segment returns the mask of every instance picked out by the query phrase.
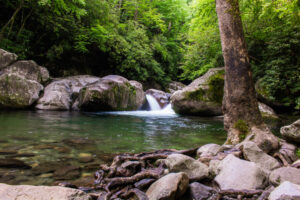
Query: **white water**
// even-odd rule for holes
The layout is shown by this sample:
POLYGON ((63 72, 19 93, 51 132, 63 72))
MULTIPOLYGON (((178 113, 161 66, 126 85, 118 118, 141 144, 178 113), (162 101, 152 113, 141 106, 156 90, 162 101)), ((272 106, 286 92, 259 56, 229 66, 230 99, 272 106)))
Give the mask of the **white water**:
POLYGON ((156 111, 161 110, 160 106, 156 100, 153 96, 147 94, 146 97, 147 100, 149 104, 151 112, 152 111, 156 111))
POLYGON ((176 117, 178 116, 174 111, 172 108, 171 104, 168 104, 165 108, 161 109, 159 104, 158 103, 155 98, 150 95, 146 95, 146 98, 149 104, 151 110, 149 111, 142 110, 138 111, 123 111, 105 112, 98 113, 100 114, 119 115, 133 116, 146 117, 176 117))

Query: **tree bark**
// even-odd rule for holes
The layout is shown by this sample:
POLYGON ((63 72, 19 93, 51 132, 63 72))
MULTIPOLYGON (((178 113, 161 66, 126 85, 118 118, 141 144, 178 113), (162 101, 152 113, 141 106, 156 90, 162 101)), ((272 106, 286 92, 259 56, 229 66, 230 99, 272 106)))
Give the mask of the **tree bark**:
POLYGON ((251 139, 258 143, 265 151, 269 151, 274 148, 277 148, 278 142, 274 135, 269 130, 264 123, 259 110, 254 87, 248 54, 245 41, 240 13, 238 0, 216 0, 216 9, 218 17, 222 49, 225 65, 225 79, 223 103, 224 125, 225 130, 228 131, 227 143, 232 144, 237 144, 247 137, 248 140, 252 135, 251 139))

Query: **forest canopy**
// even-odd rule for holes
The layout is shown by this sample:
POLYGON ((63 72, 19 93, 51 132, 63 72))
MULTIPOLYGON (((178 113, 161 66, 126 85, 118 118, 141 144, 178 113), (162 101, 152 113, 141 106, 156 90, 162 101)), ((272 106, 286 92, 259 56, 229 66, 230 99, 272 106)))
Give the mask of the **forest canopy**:
MULTIPOLYGON (((91 74, 101 76, 109 74, 118 74, 128 78, 151 84, 157 83, 163 86, 172 80, 179 80, 187 83, 203 74, 210 68, 223 66, 223 60, 215 4, 215 0, 2 0, 0 6, 0 48, 16 53, 20 59, 32 59, 48 68, 52 76, 64 76, 82 74, 91 74)), ((245 36, 255 82, 259 81, 264 88, 264 92, 273 100, 287 106, 300 109, 300 0, 239 0, 245 36)))

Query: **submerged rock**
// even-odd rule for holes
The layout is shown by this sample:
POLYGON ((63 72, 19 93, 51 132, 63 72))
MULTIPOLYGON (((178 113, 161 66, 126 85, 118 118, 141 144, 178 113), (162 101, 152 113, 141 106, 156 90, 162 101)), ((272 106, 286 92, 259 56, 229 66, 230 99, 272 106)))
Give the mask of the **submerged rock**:
POLYGON ((173 155, 169 155, 165 161, 165 163, 167 166, 170 172, 185 172, 188 176, 190 180, 200 180, 208 177, 209 173, 208 167, 204 164, 188 156, 181 154, 171 154, 173 155))
POLYGON ((82 146, 93 145, 96 143, 94 142, 96 141, 85 138, 67 138, 69 139, 64 139, 62 142, 70 146, 77 147, 82 146))
POLYGON ((125 78, 117 75, 110 75, 102 78, 98 81, 94 83, 88 85, 84 88, 80 90, 79 99, 79 103, 78 105, 81 110, 88 111, 108 111, 131 110, 137 110, 144 103, 145 97, 141 84, 135 81, 129 81, 125 78))
POLYGON ((80 153, 78 156, 78 158, 79 162, 84 163, 86 163, 94 161, 93 155, 89 153, 80 153))
POLYGON ((271 183, 275 185, 278 185, 284 182, 284 181, 288 181, 295 184, 299 184, 300 186, 300 169, 299 169, 292 167, 282 167, 277 169, 273 171, 272 171, 269 178, 271 183))
POLYGON ((266 185, 268 174, 254 163, 248 161, 242 160, 230 154, 223 160, 221 162, 219 166, 220 171, 218 175, 214 179, 219 185, 222 190, 231 189, 244 190, 263 189, 266 185))
POLYGON ((18 56, 16 54, 8 52, 2 49, 0 49, 0 71, 3 67, 4 68, 8 66, 17 60, 18 56))
POLYGON ((79 190, 64 187, 52 186, 39 186, 19 185, 15 185, 17 186, 2 184, 0 182, 0 198, 4 200, 15 200, 19 199, 26 200, 32 200, 36 199, 41 200, 92 200, 92 198, 87 194, 79 190))
POLYGON ((281 135, 286 139, 291 142, 300 144, 300 119, 291 124, 286 126, 282 127, 280 130, 281 135))
POLYGON ((285 181, 277 187, 270 193, 269 200, 300 200, 300 185, 297 185, 287 181, 285 181))
POLYGON ((177 199, 183 195, 187 189, 189 184, 189 180, 187 174, 182 172, 178 173, 171 173, 159 179, 150 186, 146 193, 147 197, 151 200, 164 200, 168 199, 169 200, 173 200, 177 199))
POLYGON ((62 164, 60 164, 56 162, 43 162, 45 163, 40 163, 40 164, 32 168, 32 173, 36 175, 51 173, 55 172, 58 169, 62 167, 62 164))
POLYGON ((0 167, 9 168, 15 168, 30 169, 31 167, 25 163, 23 161, 11 158, 0 158, 0 167))
POLYGON ((158 103, 162 109, 163 108, 170 103, 170 94, 166 93, 163 91, 155 89, 148 89, 146 92, 146 94, 150 95, 155 98, 158 103))
POLYGON ((209 116, 215 116, 223 114, 221 108, 223 95, 224 81, 224 68, 212 68, 207 73, 195 80, 189 85, 181 90, 177 91, 171 96, 171 100, 172 106, 175 111, 180 114, 190 115, 209 116))
POLYGON ((80 167, 68 165, 69 166, 62 166, 55 171, 53 175, 54 179, 59 180, 69 180, 77 178, 79 178, 81 174, 81 170, 80 167))
POLYGON ((9 150, 11 149, 4 150, 6 149, 1 149, 0 151, 0 155, 9 155, 16 154, 19 153, 15 150, 9 150))
POLYGON ((75 101, 79 94, 80 89, 81 89, 87 85, 95 82, 99 80, 100 80, 100 78, 93 76, 85 75, 82 75, 78 76, 73 76, 56 80, 47 85, 44 91, 44 95, 39 99, 37 103, 36 108, 42 110, 69 110, 73 108, 74 110, 78 109, 74 104, 75 101))

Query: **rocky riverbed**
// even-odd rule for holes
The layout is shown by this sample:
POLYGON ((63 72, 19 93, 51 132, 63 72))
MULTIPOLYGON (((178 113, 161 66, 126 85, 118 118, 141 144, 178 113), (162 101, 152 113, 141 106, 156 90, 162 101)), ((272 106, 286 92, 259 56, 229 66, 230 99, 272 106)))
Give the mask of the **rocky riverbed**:
MULTIPOLYGON (((297 147, 282 140, 281 141, 281 148, 277 151, 269 155, 265 153, 253 142, 244 142, 235 146, 227 145, 207 144, 199 148, 178 151, 170 149, 160 150, 153 152, 134 154, 124 154, 116 156, 110 165, 104 164, 100 165, 95 174, 95 181, 89 186, 83 187, 79 185, 64 182, 60 183, 61 187, 27 186, 12 186, 0 184, 0 195, 8 200, 14 200, 21 197, 29 199, 59 199, 63 200, 88 199, 106 200, 115 199, 163 200, 162 199, 175 200, 230 199, 258 199, 262 200, 267 199, 271 200, 288 199, 294 200, 300 198, 300 158, 295 154, 297 147)), ((62 169, 62 171, 68 171, 68 169, 62 169)))

